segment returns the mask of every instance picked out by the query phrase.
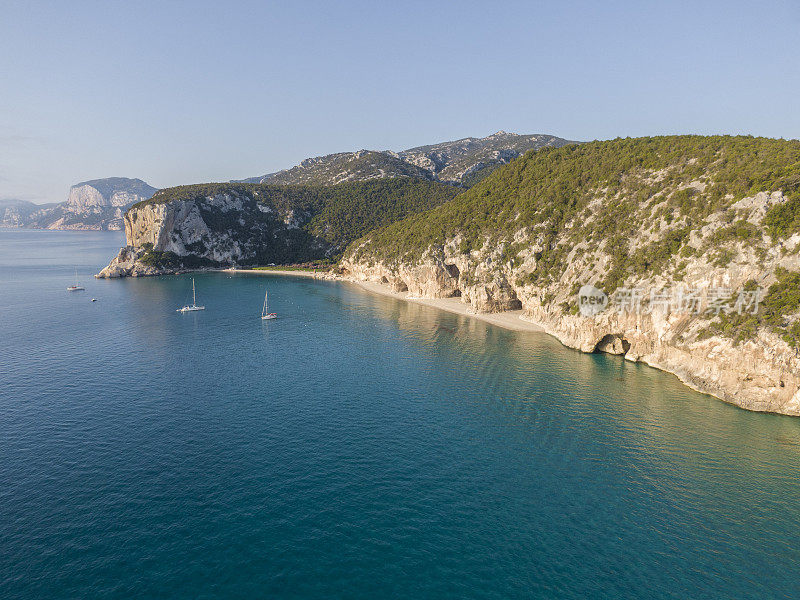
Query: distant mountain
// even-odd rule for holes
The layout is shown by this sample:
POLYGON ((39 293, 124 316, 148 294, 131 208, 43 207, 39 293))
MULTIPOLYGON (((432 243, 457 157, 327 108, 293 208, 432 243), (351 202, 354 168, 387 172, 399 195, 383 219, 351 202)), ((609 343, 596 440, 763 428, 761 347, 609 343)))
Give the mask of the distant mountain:
POLYGON ((256 179, 255 183, 266 183, 283 185, 290 184, 306 184, 329 185, 347 182, 400 177, 406 177, 433 180, 432 174, 425 169, 410 163, 389 152, 382 152, 362 150, 357 152, 341 153, 320 157, 304 159, 298 166, 256 179))
POLYGON ((452 184, 462 184, 474 174, 482 172, 484 177, 499 166, 507 163, 530 150, 537 150, 544 147, 560 147, 573 142, 555 136, 542 134, 521 135, 499 131, 493 135, 483 138, 466 138, 459 140, 414 148, 397 153, 401 159, 426 169, 433 173, 435 179, 452 184))
POLYGON ((34 203, 28 201, 17 199, 0 199, 0 209, 5 208, 21 208, 30 206, 33 207, 39 206, 34 203))
POLYGON ((45 207, 51 207, 55 204, 45 205, 38 205, 28 201, 16 199, 4 199, 0 201, 0 226, 7 227, 20 227, 25 225, 29 221, 31 214, 45 207))
POLYGON ((17 200, 0 202, 0 226, 51 229, 94 230, 122 230, 123 216, 128 208, 137 202, 149 199, 158 190, 139 179, 113 177, 82 182, 72 186, 67 201, 62 203, 42 205, 17 200))
POLYGON ((574 142, 554 136, 542 134, 520 135, 500 131, 485 138, 469 138, 413 148, 399 152, 361 150, 305 159, 297 166, 274 173, 242 180, 248 183, 292 184, 314 184, 331 185, 345 182, 400 177, 408 177, 438 181, 468 188, 499 166, 507 163, 530 150, 537 150, 544 147, 558 147, 574 142))

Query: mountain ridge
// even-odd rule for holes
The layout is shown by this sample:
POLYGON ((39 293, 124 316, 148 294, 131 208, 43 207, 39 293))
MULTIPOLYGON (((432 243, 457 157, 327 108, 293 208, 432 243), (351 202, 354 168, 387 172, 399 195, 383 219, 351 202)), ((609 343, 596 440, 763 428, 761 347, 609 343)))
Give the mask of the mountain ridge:
POLYGON ((491 135, 481 138, 470 137, 420 146, 397 152, 389 150, 359 150, 306 158, 293 167, 261 176, 231 181, 238 183, 310 184, 331 185, 343 182, 398 177, 415 177, 465 187, 476 183, 467 176, 478 171, 485 171, 484 176, 500 165, 505 164, 529 150, 547 147, 559 147, 576 142, 548 134, 522 135, 499 131, 491 135))

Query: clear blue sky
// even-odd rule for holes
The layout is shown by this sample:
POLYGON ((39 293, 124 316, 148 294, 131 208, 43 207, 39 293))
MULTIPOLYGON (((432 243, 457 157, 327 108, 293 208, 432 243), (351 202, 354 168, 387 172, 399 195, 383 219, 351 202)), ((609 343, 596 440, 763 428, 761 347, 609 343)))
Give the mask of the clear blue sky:
POLYGON ((112 176, 140 177, 157 187, 252 176, 290 166, 308 156, 362 148, 394 149, 504 130, 520 133, 547 133, 578 140, 679 133, 740 133, 789 138, 800 136, 800 1, 656 2, 378 2, 75 2, 0 2, 0 198, 18 197, 40 202, 65 200, 69 185, 82 180, 112 176))

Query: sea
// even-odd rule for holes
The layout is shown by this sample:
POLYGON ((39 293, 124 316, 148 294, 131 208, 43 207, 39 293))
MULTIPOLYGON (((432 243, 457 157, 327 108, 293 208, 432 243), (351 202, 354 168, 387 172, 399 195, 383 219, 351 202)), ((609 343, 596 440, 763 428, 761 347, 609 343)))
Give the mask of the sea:
POLYGON ((130 598, 465 599, 564 598, 800 598, 800 419, 745 411, 686 388, 672 375, 613 356, 578 353, 543 333, 508 331, 471 318, 367 292, 351 284, 282 276, 214 272, 116 280, 93 279, 124 242, 119 232, 67 232, 0 229, 0 599, 130 598), (175 310, 191 300, 192 278, 204 311, 182 314, 175 310), (266 290, 277 320, 260 320, 266 290), (85 291, 66 292, 76 274, 85 291))

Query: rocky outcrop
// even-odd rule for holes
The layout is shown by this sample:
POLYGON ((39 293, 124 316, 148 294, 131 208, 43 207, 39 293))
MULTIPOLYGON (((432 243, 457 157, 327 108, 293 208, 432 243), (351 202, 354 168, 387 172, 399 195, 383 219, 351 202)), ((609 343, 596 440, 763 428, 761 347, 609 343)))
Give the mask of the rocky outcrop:
POLYGON ((359 262, 345 257, 338 270, 343 277, 359 281, 372 281, 390 285, 393 291, 402 292, 407 291, 411 297, 431 298, 458 297, 478 312, 499 312, 522 308, 522 302, 511 280, 513 273, 508 269, 503 268, 488 255, 478 257, 451 251, 456 242, 428 252, 424 260, 412 265, 401 264, 390 266, 380 262, 359 262))
POLYGON ((528 151, 549 147, 559 147, 573 142, 550 135, 543 134, 519 135, 503 131, 499 131, 484 138, 469 138, 414 148, 397 153, 400 158, 430 171, 437 180, 461 186, 466 183, 469 175, 487 168, 506 164, 528 151))
POLYGON ((120 250, 117 256, 113 258, 109 264, 96 275, 97 278, 107 278, 134 277, 156 275, 162 273, 163 269, 156 266, 145 264, 139 261, 146 253, 145 248, 138 248, 130 246, 126 246, 120 250))
POLYGON ((630 315, 613 312, 592 317, 560 314, 540 306, 527 306, 527 318, 538 323, 567 346, 587 352, 605 352, 622 355, 628 360, 641 362, 675 374, 685 383, 696 389, 750 410, 773 412, 800 416, 800 360, 793 350, 776 335, 763 332, 756 339, 740 343, 716 335, 702 340, 691 334, 700 330, 703 319, 698 317, 687 331, 686 315, 665 315, 661 313, 630 315), (690 335, 681 336, 684 331, 690 335))
MULTIPOLYGON (((707 254, 676 256, 661 271, 625 281, 625 289, 643 290, 639 310, 623 310, 622 306, 612 306, 594 315, 585 316, 575 308, 578 287, 597 280, 596 259, 583 260, 578 248, 564 259, 569 266, 560 280, 543 285, 534 283, 526 276, 535 269, 544 249, 535 235, 521 230, 514 238, 515 245, 525 247, 514 261, 505 260, 508 243, 494 244, 488 238, 481 250, 463 251, 461 237, 450 238, 444 245, 430 247, 418 261, 388 263, 373 256, 359 256, 358 247, 353 248, 340 265, 341 276, 352 280, 385 283, 395 291, 408 291, 409 296, 429 298, 458 297, 478 312, 495 312, 523 308, 524 318, 538 324, 569 347, 586 352, 603 352, 642 362, 674 374, 691 387, 750 410, 800 415, 800 354, 775 332, 760 327, 751 338, 738 340, 708 332, 716 313, 712 306, 715 289, 732 290, 729 309, 736 300, 735 292, 756 280, 763 293, 777 280, 780 269, 800 272, 800 235, 777 245, 764 236, 764 250, 754 253, 747 243, 729 242, 732 254, 731 263, 721 267, 707 254), (657 295, 647 297, 651 290, 693 290, 699 293, 698 304, 690 310, 680 311, 657 302, 657 295)), ((780 192, 762 192, 735 203, 739 216, 759 226, 769 207, 786 201, 780 192)), ((692 246, 705 248, 725 222, 725 215, 713 213, 692 235, 692 246)))
POLYGON ((124 216, 124 226, 127 246, 96 277, 103 278, 154 275, 171 273, 189 268, 212 267, 288 262, 287 256, 298 257, 324 255, 325 245, 323 241, 315 238, 300 227, 309 220, 310 215, 286 206, 279 207, 260 202, 256 192, 252 193, 231 190, 201 197, 163 202, 141 203, 131 208, 124 216))
MULTIPOLYGON (((217 183, 182 186, 161 190, 150 200, 136 204, 126 213, 123 220, 128 248, 145 251, 133 259, 138 263, 168 272, 180 269, 216 266, 253 266, 274 264, 315 263, 330 260, 364 232, 446 202, 456 194, 456 189, 444 184, 408 178, 343 183, 333 186, 293 186, 217 183)), ((139 273, 127 259, 118 261, 106 272, 118 275, 139 273)), ((150 275, 151 269, 140 271, 150 275)))

